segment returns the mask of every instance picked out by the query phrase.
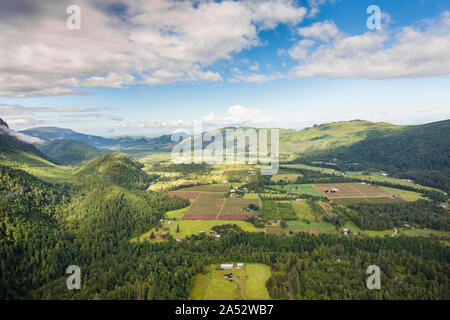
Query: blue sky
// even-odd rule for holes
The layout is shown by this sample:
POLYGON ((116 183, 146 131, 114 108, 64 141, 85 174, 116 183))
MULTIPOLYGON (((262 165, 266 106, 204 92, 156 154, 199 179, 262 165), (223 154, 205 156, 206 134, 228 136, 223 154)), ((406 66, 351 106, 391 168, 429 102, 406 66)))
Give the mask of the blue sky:
POLYGON ((191 126, 194 121, 201 121, 205 127, 218 127, 226 125, 250 125, 268 127, 302 128, 317 123, 357 119, 405 124, 415 124, 448 119, 450 114, 450 2, 433 0, 364 1, 358 0, 308 1, 269 0, 265 8, 253 1, 232 3, 220 2, 215 6, 205 1, 193 7, 186 1, 184 7, 173 9, 164 1, 151 9, 124 1, 122 8, 91 6, 80 0, 82 29, 71 33, 66 30, 48 31, 44 27, 68 18, 67 14, 59 16, 57 8, 35 11, 37 26, 27 25, 31 17, 23 17, 23 23, 3 21, 21 41, 13 42, 8 52, 1 51, 0 78, 0 114, 15 130, 37 126, 58 126, 98 135, 153 135, 191 126), (366 8, 374 3, 382 10, 382 30, 368 30, 366 8), (151 21, 137 30, 134 25, 141 21, 151 21), (202 24, 202 14, 214 17, 202 24), (129 49, 123 39, 134 44, 129 49), (142 11, 148 15, 141 17, 136 12, 142 11), (251 12, 253 18, 244 21, 251 12), (180 17, 186 17, 186 22, 180 21, 180 17), (61 44, 67 38, 68 45, 61 44))

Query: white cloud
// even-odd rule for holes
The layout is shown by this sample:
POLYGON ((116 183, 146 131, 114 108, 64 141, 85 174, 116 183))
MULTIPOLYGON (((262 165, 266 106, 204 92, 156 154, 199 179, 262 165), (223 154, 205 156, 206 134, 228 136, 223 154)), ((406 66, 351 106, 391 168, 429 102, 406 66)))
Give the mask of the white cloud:
POLYGON ((327 21, 319 22, 315 23, 308 27, 303 27, 298 29, 298 34, 304 37, 310 38, 314 38, 319 39, 325 42, 327 42, 337 36, 339 32, 339 30, 333 21, 325 20, 327 21))
POLYGON ((306 40, 301 40, 288 51, 289 57, 290 55, 293 59, 300 60, 305 60, 309 51, 309 49, 313 46, 315 42, 313 40, 305 39, 306 40))
POLYGON ((405 27, 394 33, 390 33, 384 30, 373 32, 368 32, 364 34, 355 36, 346 36, 341 33, 330 43, 324 43, 308 54, 308 58, 300 63, 294 70, 293 75, 298 78, 317 77, 346 78, 358 78, 377 79, 411 77, 422 77, 450 74, 450 12, 444 12, 436 19, 424 21, 420 27, 405 27))
POLYGON ((31 2, 21 1, 1 1, 0 38, 0 96, 17 97, 75 94, 86 94, 83 88, 96 87, 106 87, 119 88, 125 85, 142 84, 152 85, 184 81, 222 81, 220 73, 207 69, 215 62, 221 59, 230 59, 233 54, 262 44, 258 36, 260 30, 275 28, 279 23, 294 25, 302 21, 307 11, 293 0, 211 1, 124 0, 120 1, 122 10, 113 10, 119 3, 112 0, 75 0, 81 9, 81 30, 68 30, 65 24, 67 3, 59 1, 41 3, 37 6, 31 2))
POLYGON ((336 1, 340 1, 338 0, 308 0, 308 5, 309 3, 310 10, 308 14, 308 17, 311 18, 315 17, 320 11, 320 7, 328 3, 334 4, 336 1))
POLYGON ((0 125, 0 134, 6 134, 12 136, 21 141, 26 143, 33 144, 41 144, 45 143, 45 141, 39 138, 30 136, 20 133, 16 132, 5 126, 0 125))
POLYGON ((261 109, 243 107, 243 106, 237 105, 227 108, 227 115, 222 117, 217 116, 213 113, 206 115, 201 119, 197 121, 191 120, 157 121, 141 121, 138 126, 142 129, 162 129, 166 130, 183 128, 188 129, 200 125, 204 128, 217 128, 229 126, 252 126, 259 127, 270 126, 277 122, 272 117, 262 114, 261 109))
POLYGON ((279 73, 269 74, 271 75, 263 74, 252 73, 244 74, 241 73, 237 74, 233 77, 227 80, 233 83, 243 82, 254 83, 262 83, 273 80, 282 78, 283 76, 279 73))

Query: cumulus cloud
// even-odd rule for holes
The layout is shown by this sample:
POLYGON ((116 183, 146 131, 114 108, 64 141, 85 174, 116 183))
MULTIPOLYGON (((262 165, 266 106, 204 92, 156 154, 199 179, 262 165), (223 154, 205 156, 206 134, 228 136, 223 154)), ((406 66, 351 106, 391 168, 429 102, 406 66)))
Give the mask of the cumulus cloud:
POLYGON ((301 40, 291 48, 288 52, 289 56, 290 56, 294 59, 299 60, 305 60, 309 51, 310 48, 314 45, 315 41, 307 39, 303 39, 305 40, 301 40))
MULTIPOLYGON (((361 35, 347 36, 339 32, 330 43, 325 42, 309 50, 305 55, 303 51, 298 57, 301 62, 294 70, 293 75, 298 78, 317 77, 381 79, 392 78, 436 76, 450 74, 450 12, 445 11, 436 19, 424 21, 418 26, 408 26, 394 32, 383 30, 372 32, 367 32, 361 35)), ((319 38, 322 33, 314 34, 315 38, 319 38)), ((313 38, 313 31, 309 35, 313 38)))
POLYGON ((298 34, 304 37, 313 38, 319 39, 325 42, 327 42, 335 37, 339 34, 339 30, 333 21, 326 20, 326 21, 314 23, 314 24, 308 27, 298 28, 298 34))
POLYGON ((208 68, 219 59, 230 59, 233 54, 262 44, 258 35, 261 30, 272 29, 281 24, 295 25, 302 21, 307 11, 293 0, 210 1, 123 0, 119 1, 109 0, 45 1, 35 5, 29 1, 15 1, 5 0, 0 3, 0 30, 0 95, 17 98, 53 95, 86 94, 86 88, 97 87, 121 88, 127 85, 142 84, 152 85, 188 81, 222 81, 221 74, 208 68), (66 9, 71 3, 81 7, 81 30, 67 30, 66 25, 66 9))
POLYGON ((312 18, 316 16, 320 11, 321 6, 322 6, 328 3, 334 4, 336 2, 340 0, 308 0, 308 2, 310 9, 308 15, 309 18, 312 18))
POLYGON ((206 115, 201 119, 196 121, 175 120, 173 121, 141 121, 138 126, 143 129, 168 129, 191 128, 200 125, 204 128, 217 128, 229 126, 254 126, 259 127, 270 126, 278 121, 271 117, 263 114, 260 109, 253 108, 249 108, 239 105, 228 107, 227 111, 227 115, 222 117, 218 116, 214 113, 206 115))
POLYGON ((242 74, 238 74, 233 77, 228 79, 230 82, 235 83, 241 82, 256 83, 261 83, 273 80, 283 78, 282 74, 278 73, 271 74, 251 73, 244 74, 240 73, 242 74))

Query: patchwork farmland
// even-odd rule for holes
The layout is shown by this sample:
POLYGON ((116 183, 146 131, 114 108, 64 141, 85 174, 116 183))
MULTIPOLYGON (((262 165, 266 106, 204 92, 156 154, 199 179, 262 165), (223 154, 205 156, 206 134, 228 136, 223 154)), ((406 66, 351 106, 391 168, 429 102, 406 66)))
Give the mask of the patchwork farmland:
POLYGON ((230 185, 203 185, 185 188, 181 190, 168 192, 170 196, 178 196, 185 199, 193 200, 193 203, 187 208, 186 213, 182 218, 184 220, 246 220, 252 213, 245 210, 251 204, 258 205, 258 198, 253 199, 231 198, 226 198, 226 193, 230 192, 230 185))
POLYGON ((226 198, 224 193, 220 192, 200 192, 195 202, 191 204, 186 213, 183 219, 196 220, 216 220, 225 202, 226 198))

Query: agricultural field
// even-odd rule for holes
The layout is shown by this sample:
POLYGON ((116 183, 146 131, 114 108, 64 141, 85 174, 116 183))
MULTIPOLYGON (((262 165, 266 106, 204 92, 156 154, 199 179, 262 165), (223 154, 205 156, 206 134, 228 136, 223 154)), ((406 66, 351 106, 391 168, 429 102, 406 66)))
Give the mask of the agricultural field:
POLYGON ((356 183, 334 183, 332 184, 315 184, 314 186, 326 196, 331 199, 340 198, 358 198, 381 197, 388 197, 392 198, 392 193, 390 193, 373 185, 368 184, 356 183), (333 193, 332 190, 337 190, 333 193))
POLYGON ((287 185, 279 185, 269 186, 272 188, 278 190, 282 190, 290 193, 297 194, 304 194, 313 196, 318 197, 324 196, 324 194, 322 193, 311 184, 289 184, 287 185))
POLYGON ((168 194, 171 196, 176 196, 180 197, 184 199, 197 199, 200 194, 200 191, 188 191, 178 190, 176 191, 170 191, 168 194))
POLYGON ((258 206, 258 200, 254 199, 227 198, 225 202, 222 209, 219 214, 218 219, 225 220, 245 220, 249 213, 244 210, 251 204, 258 206))
POLYGON ((262 203, 262 208, 260 214, 261 217, 267 222, 273 220, 280 220, 281 217, 279 212, 278 207, 276 202, 272 200, 263 200, 262 203))
POLYGON ((216 270, 217 265, 208 266, 207 272, 195 275, 193 279, 193 287, 190 295, 190 299, 195 300, 241 300, 245 299, 252 300, 268 300, 270 297, 265 284, 271 275, 271 270, 269 266, 257 263, 245 263, 243 269, 223 270, 216 270), (223 278, 226 273, 232 273, 236 281, 230 281, 223 278))
POLYGON ((293 207, 289 201, 278 201, 277 203, 279 214, 280 212, 281 219, 287 221, 294 220, 298 220, 298 218, 296 212, 293 207))
POLYGON ((183 219, 187 219, 194 220, 192 219, 205 220, 215 220, 220 213, 224 205, 226 199, 224 193, 218 192, 201 192, 196 199, 196 200, 188 209, 183 219))

